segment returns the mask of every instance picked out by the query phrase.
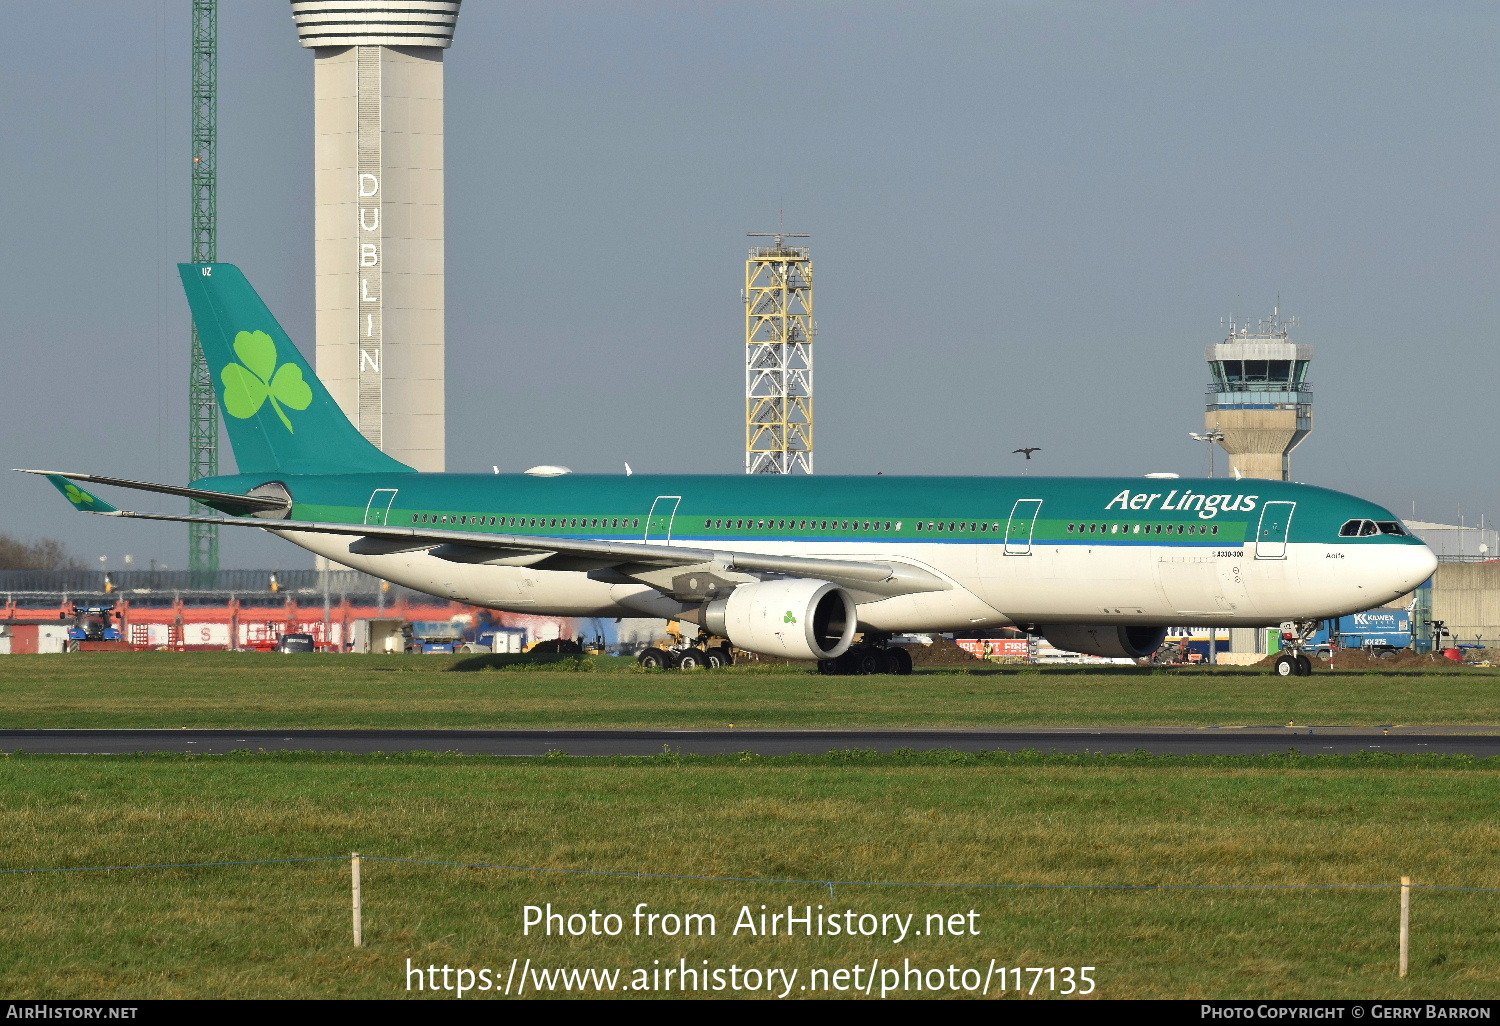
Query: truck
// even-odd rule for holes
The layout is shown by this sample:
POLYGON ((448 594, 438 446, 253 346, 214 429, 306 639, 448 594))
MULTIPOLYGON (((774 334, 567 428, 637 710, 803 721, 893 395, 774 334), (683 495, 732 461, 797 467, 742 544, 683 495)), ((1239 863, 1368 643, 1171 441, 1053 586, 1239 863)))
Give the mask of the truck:
POLYGON ((526 649, 528 633, 525 628, 489 625, 479 628, 473 628, 465 632, 466 641, 461 649, 466 652, 487 652, 501 654, 520 654, 526 649))
POLYGON ((462 626, 450 621, 413 621, 407 629, 405 651, 410 654, 451 654, 457 652, 464 642, 462 626))
POLYGON ((1331 653, 1335 645, 1342 650, 1359 650, 1376 657, 1389 658, 1400 652, 1413 650, 1413 616, 1411 610, 1393 609, 1375 609, 1325 621, 1311 640, 1308 651, 1325 658, 1331 653))

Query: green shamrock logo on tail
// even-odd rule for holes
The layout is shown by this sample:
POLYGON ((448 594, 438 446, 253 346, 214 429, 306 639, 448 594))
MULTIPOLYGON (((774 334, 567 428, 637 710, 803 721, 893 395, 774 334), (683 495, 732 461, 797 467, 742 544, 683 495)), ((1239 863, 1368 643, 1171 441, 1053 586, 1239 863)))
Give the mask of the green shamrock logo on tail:
POLYGON ((275 342, 266 332, 237 332, 233 346, 235 353, 241 362, 228 364, 221 372, 224 407, 229 414, 238 419, 247 419, 255 415, 268 400, 281 421, 289 432, 295 432, 292 423, 284 411, 283 406, 299 411, 308 409, 314 395, 299 366, 285 363, 278 366, 275 342))

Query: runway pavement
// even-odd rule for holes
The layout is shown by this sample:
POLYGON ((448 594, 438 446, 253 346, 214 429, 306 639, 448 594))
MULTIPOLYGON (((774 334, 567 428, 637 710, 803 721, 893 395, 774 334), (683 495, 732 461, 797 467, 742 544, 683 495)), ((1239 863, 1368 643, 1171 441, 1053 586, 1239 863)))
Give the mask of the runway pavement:
POLYGON ((1500 755, 1500 726, 1395 726, 1380 728, 1306 725, 1211 727, 1035 727, 994 730, 268 730, 129 729, 107 730, 25 729, 0 730, 0 752, 103 754, 146 752, 189 752, 219 754, 235 751, 405 752, 420 751, 536 757, 554 751, 581 756, 658 754, 667 749, 691 754, 717 754, 748 751, 766 755, 826 752, 839 749, 890 751, 898 749, 1025 750, 1071 753, 1144 751, 1156 754, 1250 755, 1296 751, 1306 754, 1346 754, 1364 752, 1468 754, 1483 757, 1500 755))

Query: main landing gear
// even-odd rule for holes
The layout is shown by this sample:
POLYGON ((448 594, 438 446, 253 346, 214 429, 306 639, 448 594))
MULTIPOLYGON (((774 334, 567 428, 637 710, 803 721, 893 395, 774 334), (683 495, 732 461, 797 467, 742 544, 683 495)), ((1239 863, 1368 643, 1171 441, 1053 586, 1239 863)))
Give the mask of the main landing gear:
POLYGON ((640 652, 637 658, 639 665, 647 669, 671 669, 692 670, 701 668, 714 669, 733 664, 733 656, 730 648, 727 644, 704 647, 690 645, 680 649, 651 647, 640 652))
POLYGON ((825 675, 891 674, 908 675, 912 673, 912 657, 906 649, 899 647, 888 647, 882 642, 862 643, 853 646, 841 656, 834 659, 821 660, 818 664, 819 672, 825 675))
POLYGON ((1305 676, 1312 674, 1312 660, 1302 651, 1310 639, 1317 631, 1320 621, 1304 620, 1283 624, 1282 639, 1283 650, 1273 663, 1273 671, 1278 677, 1305 676), (1288 632, 1287 627, 1293 628, 1288 632))

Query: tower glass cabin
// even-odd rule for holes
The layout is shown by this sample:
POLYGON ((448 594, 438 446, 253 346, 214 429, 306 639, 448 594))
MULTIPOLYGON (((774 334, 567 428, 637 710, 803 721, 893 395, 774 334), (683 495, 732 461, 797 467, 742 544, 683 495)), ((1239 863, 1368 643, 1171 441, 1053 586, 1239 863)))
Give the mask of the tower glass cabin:
POLYGON ((1279 319, 1279 311, 1253 326, 1232 324, 1229 337, 1205 348, 1212 376, 1208 387, 1205 426, 1228 453, 1236 476, 1290 480, 1290 454, 1313 429, 1312 386, 1307 377, 1314 347, 1292 342, 1288 335, 1295 321, 1279 319))

